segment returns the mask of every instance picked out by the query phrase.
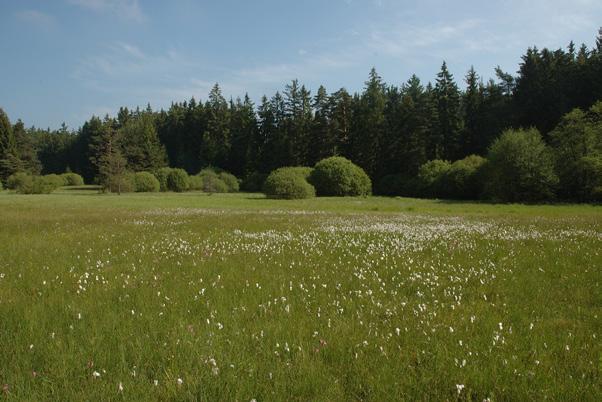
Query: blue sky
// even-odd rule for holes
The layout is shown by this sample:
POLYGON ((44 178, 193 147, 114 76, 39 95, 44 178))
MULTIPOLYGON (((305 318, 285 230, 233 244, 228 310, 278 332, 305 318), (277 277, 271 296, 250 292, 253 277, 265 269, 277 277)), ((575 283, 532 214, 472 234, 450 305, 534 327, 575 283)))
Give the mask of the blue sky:
POLYGON ((484 78, 490 78, 497 64, 514 73, 526 48, 533 45, 556 48, 566 46, 570 40, 592 46, 602 19, 602 0, 520 0, 461 1, 425 0, 420 1, 390 0, 239 0, 204 1, 182 0, 0 0, 0 103, 13 122, 20 117, 29 126, 57 128, 64 120, 71 128, 77 128, 92 115, 115 114, 119 106, 135 107, 150 102, 153 108, 167 108, 171 102, 195 98, 204 100, 211 86, 218 81, 226 96, 242 96, 247 91, 254 100, 282 89, 291 79, 297 78, 315 92, 321 83, 331 92, 343 87, 351 91, 360 91, 372 65, 389 84, 401 84, 415 72, 424 82, 433 80, 444 59, 460 84, 472 64, 484 78))

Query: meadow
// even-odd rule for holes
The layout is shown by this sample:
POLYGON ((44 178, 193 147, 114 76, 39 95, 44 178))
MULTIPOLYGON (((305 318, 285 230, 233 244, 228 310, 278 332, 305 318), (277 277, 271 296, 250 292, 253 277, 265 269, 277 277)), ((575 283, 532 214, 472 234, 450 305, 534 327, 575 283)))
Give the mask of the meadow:
POLYGON ((602 330, 602 206, 547 205, 537 206, 447 202, 401 198, 318 198, 294 201, 269 200, 257 194, 206 195, 201 193, 102 195, 83 187, 44 195, 0 194, 0 400, 53 401, 105 400, 302 401, 472 400, 479 401, 530 400, 601 400, 602 330))

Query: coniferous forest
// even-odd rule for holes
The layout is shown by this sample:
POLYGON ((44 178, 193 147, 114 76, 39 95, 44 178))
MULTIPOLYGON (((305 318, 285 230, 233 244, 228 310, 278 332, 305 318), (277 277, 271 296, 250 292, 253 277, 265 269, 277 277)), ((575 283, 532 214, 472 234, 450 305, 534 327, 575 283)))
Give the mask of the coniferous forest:
POLYGON ((416 75, 399 85, 385 83, 374 68, 370 72, 361 93, 350 93, 343 88, 331 92, 321 86, 312 92, 297 80, 291 81, 283 90, 254 103, 249 97, 226 99, 216 83, 205 101, 194 99, 173 104, 166 110, 120 108, 114 116, 93 116, 74 132, 64 125, 58 130, 29 128, 19 119, 13 125, 3 111, 0 115, 0 177, 5 184, 9 176, 21 171, 35 175, 70 172, 79 173, 88 184, 101 181, 103 163, 108 158, 121 162, 131 172, 154 171, 164 167, 180 168, 193 175, 208 167, 223 169, 242 179, 243 189, 259 191, 261 179, 275 169, 285 166, 312 166, 322 159, 335 155, 347 158, 364 169, 370 178, 375 194, 477 199, 482 197, 507 201, 545 201, 552 200, 595 201, 602 196, 602 28, 593 48, 571 42, 566 49, 529 48, 521 58, 517 73, 495 69, 496 79, 486 81, 472 68, 462 77, 453 77, 444 61, 433 82, 422 82, 416 75), (481 171, 478 185, 467 181, 465 175, 481 171), (517 161, 509 163, 505 155, 514 155, 517 161))

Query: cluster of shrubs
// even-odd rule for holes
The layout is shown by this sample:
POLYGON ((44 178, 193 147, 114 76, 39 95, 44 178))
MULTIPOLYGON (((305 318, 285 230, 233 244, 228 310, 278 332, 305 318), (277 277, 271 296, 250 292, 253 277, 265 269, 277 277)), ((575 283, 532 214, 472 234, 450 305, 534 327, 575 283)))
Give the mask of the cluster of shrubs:
POLYGON ((402 196, 467 200, 484 199, 507 202, 534 202, 552 200, 556 197, 558 189, 568 187, 572 181, 582 181, 574 192, 583 200, 592 201, 602 201, 602 156, 588 156, 580 158, 565 177, 559 166, 566 166, 566 157, 560 157, 557 148, 546 145, 537 129, 507 130, 491 145, 486 159, 480 156, 472 155, 452 163, 444 160, 432 160, 421 166, 417 176, 390 175, 382 178, 377 187, 377 194, 392 196, 397 195, 402 196))
POLYGON ((157 170, 153 173, 149 172, 138 172, 125 175, 124 180, 120 180, 118 190, 114 181, 108 180, 105 184, 105 190, 112 192, 164 192, 171 191, 175 192, 196 191, 201 191, 209 193, 226 193, 239 191, 239 181, 235 176, 227 172, 217 169, 211 168, 207 168, 195 175, 189 175, 184 169, 164 167, 157 170))
POLYGON ((274 170, 265 180, 262 191, 270 198, 291 199, 301 199, 319 196, 366 196, 372 193, 372 183, 365 171, 344 157, 331 157, 322 160, 313 167, 285 167, 274 170))
POLYGON ((21 194, 48 194, 60 187, 67 186, 80 186, 84 184, 84 180, 80 175, 73 173, 65 173, 60 175, 54 174, 45 175, 41 176, 37 175, 33 175, 23 172, 18 172, 8 177, 6 184, 6 188, 21 194))

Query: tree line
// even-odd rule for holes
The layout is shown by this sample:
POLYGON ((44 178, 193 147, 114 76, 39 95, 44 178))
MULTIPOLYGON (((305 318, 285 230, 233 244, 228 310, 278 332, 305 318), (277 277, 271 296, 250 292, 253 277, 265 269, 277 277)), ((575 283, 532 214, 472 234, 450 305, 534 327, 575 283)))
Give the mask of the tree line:
MULTIPOLYGON (((101 180, 110 166, 122 163, 131 171, 153 171, 166 166, 181 168, 194 175, 206 167, 222 168, 242 178, 267 174, 277 168, 285 166, 310 166, 327 157, 335 155, 346 157, 365 170, 375 184, 386 177, 397 176, 409 180, 418 176, 423 165, 432 160, 457 161, 472 155, 486 156, 492 144, 507 128, 532 128, 537 129, 546 145, 569 146, 553 132, 574 130, 578 125, 591 127, 592 112, 587 112, 602 96, 602 28, 592 49, 582 44, 578 49, 572 41, 566 49, 529 48, 523 56, 516 76, 496 68, 495 79, 484 81, 472 67, 459 84, 444 61, 434 82, 424 83, 415 75, 399 86, 386 84, 373 68, 362 91, 352 94, 343 88, 330 93, 321 85, 314 94, 296 79, 270 98, 264 96, 256 106, 249 97, 226 100, 217 83, 204 103, 193 99, 173 104, 166 110, 120 108, 116 116, 92 117, 75 132, 64 126, 57 130, 28 129, 20 119, 12 126, 4 112, 0 112, 0 180, 5 181, 13 172, 26 171, 36 175, 71 171, 80 174, 89 182, 101 180), (570 111, 574 122, 566 121, 570 111)), ((595 134, 588 157, 599 157, 600 133, 595 134)), ((579 198, 576 188, 560 188, 557 194, 563 198, 579 198)), ((567 175, 571 168, 559 167, 559 176, 567 175)))

